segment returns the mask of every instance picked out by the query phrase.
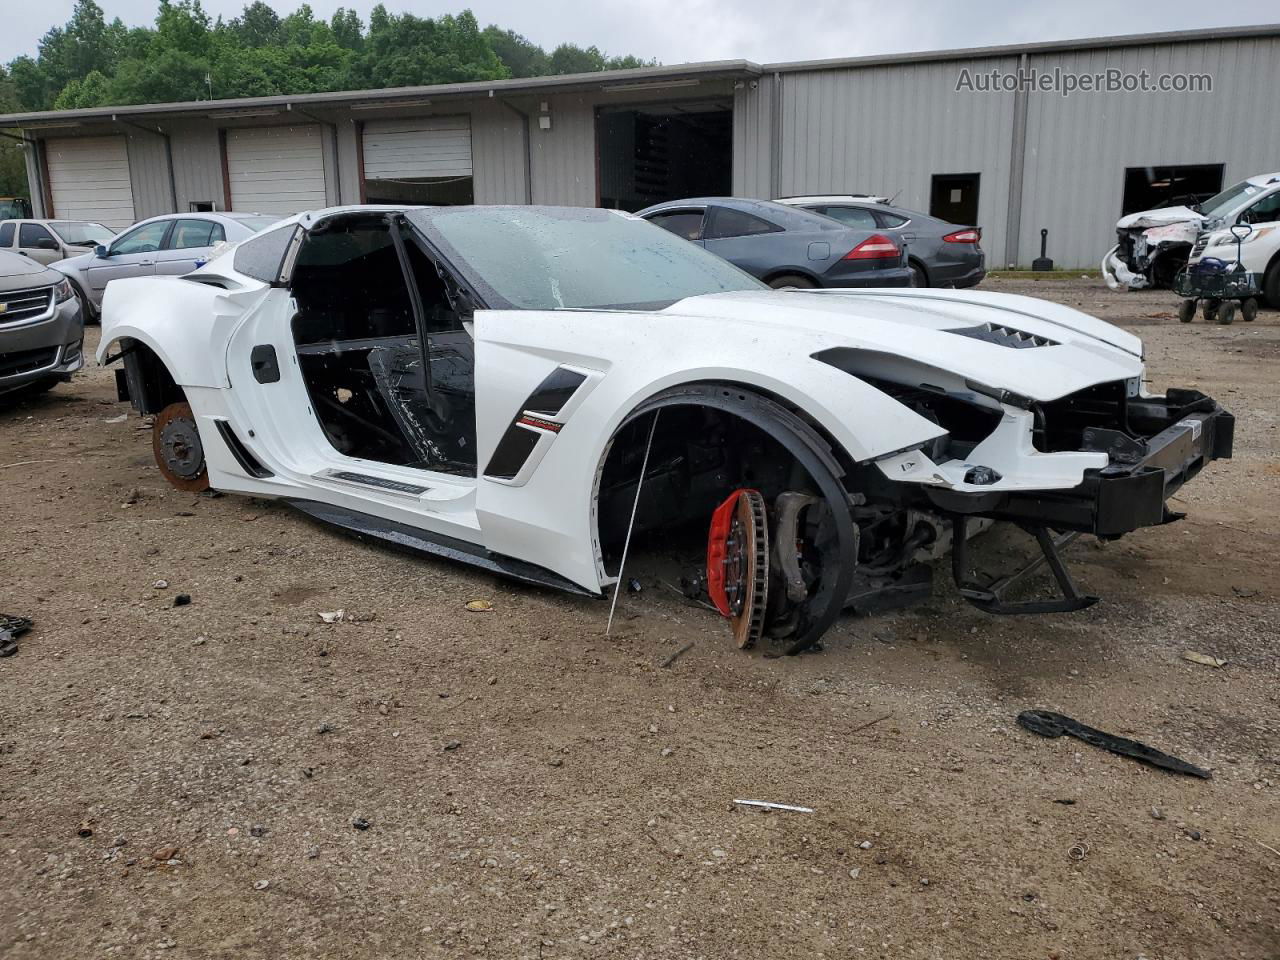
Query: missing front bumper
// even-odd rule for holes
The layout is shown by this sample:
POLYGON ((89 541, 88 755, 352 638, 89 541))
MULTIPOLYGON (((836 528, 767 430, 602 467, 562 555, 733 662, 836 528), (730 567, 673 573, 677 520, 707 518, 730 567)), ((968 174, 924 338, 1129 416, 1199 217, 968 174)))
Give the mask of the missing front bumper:
POLYGON ((964 493, 938 488, 925 488, 936 507, 957 515, 978 516, 1059 530, 1091 533, 1101 537, 1116 537, 1141 527, 1158 525, 1178 517, 1166 508, 1166 501, 1211 460, 1231 458, 1235 418, 1199 391, 1170 390, 1167 396, 1131 401, 1130 414, 1159 427, 1150 437, 1138 439, 1119 431, 1100 428, 1084 429, 1084 449, 1108 453, 1111 462, 1105 468, 1086 471, 1080 484, 1068 490, 1000 493, 964 493))

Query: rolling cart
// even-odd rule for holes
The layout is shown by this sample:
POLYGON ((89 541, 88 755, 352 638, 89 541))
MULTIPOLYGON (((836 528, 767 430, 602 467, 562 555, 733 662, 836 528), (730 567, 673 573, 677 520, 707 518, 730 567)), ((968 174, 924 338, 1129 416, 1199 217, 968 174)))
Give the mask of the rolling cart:
POLYGON ((1198 303, 1202 303, 1204 320, 1231 325, 1238 309, 1244 321, 1254 321, 1258 312, 1259 287, 1241 261, 1240 244, 1253 231, 1250 224, 1235 224, 1230 229, 1237 242, 1237 256, 1234 264, 1215 258, 1205 257, 1196 263, 1183 268, 1175 277, 1174 290, 1183 299, 1179 306, 1178 317, 1181 323, 1190 323, 1194 317, 1198 303))

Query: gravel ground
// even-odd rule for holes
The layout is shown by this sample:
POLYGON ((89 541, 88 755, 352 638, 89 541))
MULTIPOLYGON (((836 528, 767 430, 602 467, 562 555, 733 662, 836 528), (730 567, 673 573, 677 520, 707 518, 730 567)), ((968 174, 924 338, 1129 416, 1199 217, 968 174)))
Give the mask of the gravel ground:
MULTIPOLYGON (((451 565, 361 546, 272 503, 178 493, 153 468, 148 429, 115 400, 111 372, 93 368, 45 396, 0 408, 1 610, 37 619, 15 657, 0 660, 0 958, 704 958, 1229 958, 1280 958, 1280 671, 1276 497, 1280 496, 1280 314, 1229 327, 1177 324, 1171 294, 1112 294, 1096 279, 992 280, 983 287, 1051 297, 1120 323, 1145 337, 1154 385, 1199 386, 1237 414, 1236 459, 1213 465, 1176 498, 1189 519, 1105 545, 1082 541, 1069 553, 1080 581, 1105 601, 1082 613, 1029 619, 985 617, 943 584, 930 604, 907 613, 842 621, 820 652, 786 660, 736 651, 719 619, 662 587, 653 553, 636 560, 644 591, 623 597, 613 637, 603 636, 607 605, 515 586, 451 565), (1214 769, 1213 781, 1173 776, 1073 741, 1036 738, 1013 724, 1021 709, 1055 709, 1214 769), (762 812, 733 805, 738 797, 807 805, 813 814, 762 812), (1185 662, 1187 650, 1226 659, 1221 669, 1185 662), (340 608, 350 619, 325 625, 317 614, 340 608), (474 598, 492 601, 491 613, 464 612, 474 598)), ((1013 536, 991 540, 997 552, 1019 545, 1013 536)))

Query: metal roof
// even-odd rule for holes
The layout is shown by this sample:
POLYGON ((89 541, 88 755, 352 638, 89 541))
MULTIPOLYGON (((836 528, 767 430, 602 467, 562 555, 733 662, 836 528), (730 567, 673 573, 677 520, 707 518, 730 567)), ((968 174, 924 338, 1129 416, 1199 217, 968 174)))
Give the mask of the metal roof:
POLYGON ((290 110, 295 107, 317 109, 358 105, 365 102, 394 107, 398 102, 408 107, 425 99, 452 99, 470 96, 514 96, 588 89, 635 91, 652 85, 656 91, 672 81, 752 77, 763 74, 826 70, 1083 50, 1240 39, 1280 37, 1280 24, 1266 24, 954 49, 831 59, 760 64, 740 59, 679 64, 581 74, 352 91, 104 107, 0 115, 0 127, 37 127, 130 117, 201 116, 223 113, 227 119, 258 109, 290 110))

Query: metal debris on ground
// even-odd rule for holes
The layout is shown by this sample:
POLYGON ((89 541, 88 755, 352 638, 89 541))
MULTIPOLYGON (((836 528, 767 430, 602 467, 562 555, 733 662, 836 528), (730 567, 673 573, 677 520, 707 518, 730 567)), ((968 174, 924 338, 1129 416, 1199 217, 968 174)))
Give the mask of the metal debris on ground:
POLYGON ((1225 666, 1228 661, 1212 656, 1192 651, 1187 651, 1183 653, 1182 658, 1186 661, 1202 665, 1218 668, 1225 666))
POLYGON ((733 803, 739 805, 757 807, 766 809, 786 811, 802 813, 815 813, 814 809, 806 807, 765 801, 742 799, 735 799, 733 803))
POLYGON ((17 638, 33 627, 33 621, 25 617, 0 614, 0 657, 8 657, 18 653, 17 638))
POLYGON ((1072 718, 1048 711, 1030 710, 1018 714, 1017 723, 1029 731, 1044 737, 1055 738, 1065 735, 1073 736, 1091 745, 1163 769, 1211 780, 1211 772, 1136 741, 1106 733, 1080 723, 1072 718))
POLYGON ((1075 861, 1083 861, 1087 856, 1090 849, 1088 844, 1083 841, 1072 844, 1068 851, 1068 857, 1075 861))
POLYGON ((320 620, 325 623, 330 624, 341 622, 344 617, 345 610, 339 608, 338 610, 318 613, 320 620))
POLYGON ((493 606, 490 601, 482 599, 475 599, 467 602, 464 606, 468 612, 489 612, 493 610, 493 606))

